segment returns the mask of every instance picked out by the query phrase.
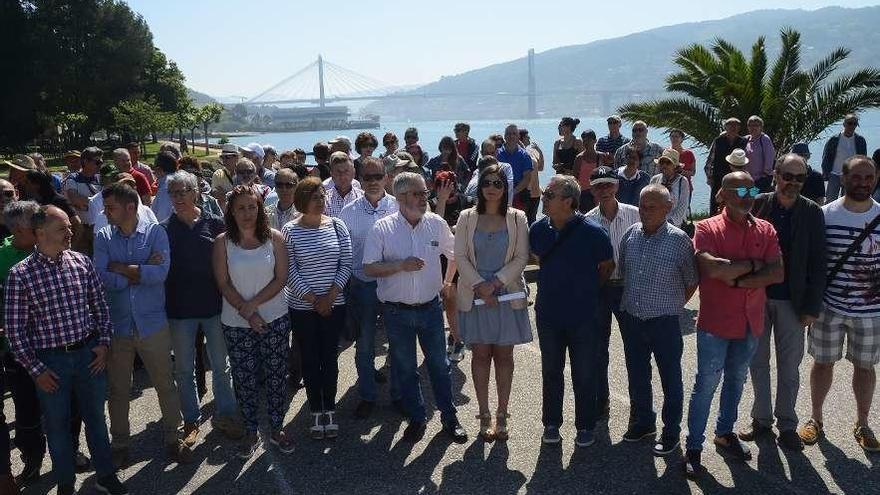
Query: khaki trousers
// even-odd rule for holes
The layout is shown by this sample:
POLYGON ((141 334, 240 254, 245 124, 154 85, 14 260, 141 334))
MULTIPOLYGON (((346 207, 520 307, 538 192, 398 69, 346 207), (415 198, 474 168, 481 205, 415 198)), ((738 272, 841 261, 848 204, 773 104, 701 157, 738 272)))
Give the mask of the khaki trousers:
POLYGON ((173 379, 173 368, 171 358, 171 341, 168 326, 145 338, 134 336, 112 336, 107 369, 109 394, 110 432, 112 436, 112 446, 113 450, 129 448, 130 430, 129 416, 132 375, 135 353, 139 354, 152 383, 157 392, 162 418, 165 445, 176 444, 179 438, 179 430, 182 424, 181 409, 178 392, 173 379))

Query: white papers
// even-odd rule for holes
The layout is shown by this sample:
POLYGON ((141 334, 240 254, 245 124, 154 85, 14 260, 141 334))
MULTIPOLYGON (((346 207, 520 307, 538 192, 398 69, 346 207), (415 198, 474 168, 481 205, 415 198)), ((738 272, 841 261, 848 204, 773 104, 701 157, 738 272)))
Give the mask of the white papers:
MULTIPOLYGON (((497 297, 498 302, 505 302, 520 299, 524 299, 527 297, 525 292, 517 292, 515 293, 505 294, 497 297)), ((478 306, 487 304, 483 299, 474 299, 473 304, 478 306)))

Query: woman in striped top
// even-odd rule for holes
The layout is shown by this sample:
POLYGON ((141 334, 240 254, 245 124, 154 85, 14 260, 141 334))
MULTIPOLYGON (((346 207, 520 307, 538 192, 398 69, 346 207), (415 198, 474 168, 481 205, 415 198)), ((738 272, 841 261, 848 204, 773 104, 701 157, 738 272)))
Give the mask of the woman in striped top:
POLYGON ((298 183, 294 193, 294 207, 303 214, 285 225, 282 232, 286 244, 289 261, 287 301, 302 357, 303 374, 309 406, 314 418, 314 425, 309 428, 314 439, 335 438, 338 434, 338 426, 334 421, 338 374, 337 345, 345 320, 345 306, 344 289, 352 271, 352 251, 350 235, 343 221, 323 215, 326 193, 319 179, 310 177, 298 183))

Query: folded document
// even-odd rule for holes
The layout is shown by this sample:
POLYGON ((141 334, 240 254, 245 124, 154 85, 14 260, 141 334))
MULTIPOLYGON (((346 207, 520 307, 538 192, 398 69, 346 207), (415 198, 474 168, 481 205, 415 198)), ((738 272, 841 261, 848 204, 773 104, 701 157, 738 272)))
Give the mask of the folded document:
MULTIPOLYGON (((506 294, 496 297, 499 302, 503 302, 515 300, 520 299, 524 299, 527 297, 525 292, 518 292, 514 293, 506 294)), ((475 299, 473 303, 475 305, 483 305, 487 303, 482 299, 475 299)))

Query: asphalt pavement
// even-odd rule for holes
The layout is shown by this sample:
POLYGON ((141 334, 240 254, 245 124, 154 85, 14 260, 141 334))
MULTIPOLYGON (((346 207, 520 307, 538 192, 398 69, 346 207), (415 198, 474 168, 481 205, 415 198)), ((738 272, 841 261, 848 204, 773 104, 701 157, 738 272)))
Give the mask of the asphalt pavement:
MULTIPOLYGON (((341 434, 336 440, 313 441, 307 432, 311 419, 302 389, 292 397, 285 424, 295 439, 295 451, 287 456, 272 448, 261 448, 247 463, 234 456, 234 444, 205 424, 191 464, 180 465, 168 461, 163 451, 158 402, 144 370, 136 372, 131 411, 132 445, 131 464, 119 474, 133 494, 393 493, 398 494, 444 493, 457 494, 556 493, 819 493, 880 494, 880 455, 864 453, 851 436, 856 409, 851 390, 852 366, 847 362, 838 363, 825 414, 826 439, 798 454, 783 450, 770 438, 753 445, 754 460, 747 462, 725 460, 708 441, 702 459, 708 471, 696 481, 686 480, 681 469, 680 451, 664 459, 651 455, 652 442, 626 443, 621 440, 629 418, 626 376, 621 339, 615 327, 611 343, 611 414, 597 429, 597 442, 589 448, 574 447, 573 398, 567 377, 562 445, 542 446, 540 354, 537 341, 516 347, 509 441, 487 444, 477 438, 477 407, 470 377, 470 354, 452 369, 458 416, 472 438, 464 445, 453 444, 440 431, 439 415, 430 406, 428 429, 423 440, 413 445, 400 441, 406 422, 389 406, 387 384, 380 387, 381 402, 369 419, 356 421, 351 414, 358 402, 353 346, 340 352, 338 420, 341 434)), ((683 364, 685 393, 685 420, 696 367, 694 324, 698 302, 696 295, 682 319, 686 332, 683 364)), ((801 367, 802 384, 797 409, 803 421, 809 411, 809 367, 812 359, 807 355, 801 367)), ((23 493, 38 494, 55 493, 48 454, 40 478, 23 493)), ((752 399, 751 383, 746 383, 737 427, 747 426, 752 399)), ((82 494, 94 492, 94 472, 78 475, 77 485, 82 494)), ((654 371, 655 409, 662 408, 661 384, 654 371)), ((710 440, 717 409, 717 394, 706 433, 710 440)), ((870 418, 873 428, 880 430, 877 399, 870 418)), ((203 411, 208 418, 213 408, 210 390, 203 403, 203 411)), ((8 397, 4 405, 10 422, 14 420, 13 404, 8 397)), ((433 401, 425 373, 421 373, 427 402, 433 401)), ((13 452, 13 473, 21 471, 21 462, 13 452)), ((385 364, 385 347, 379 351, 378 366, 385 364)))

